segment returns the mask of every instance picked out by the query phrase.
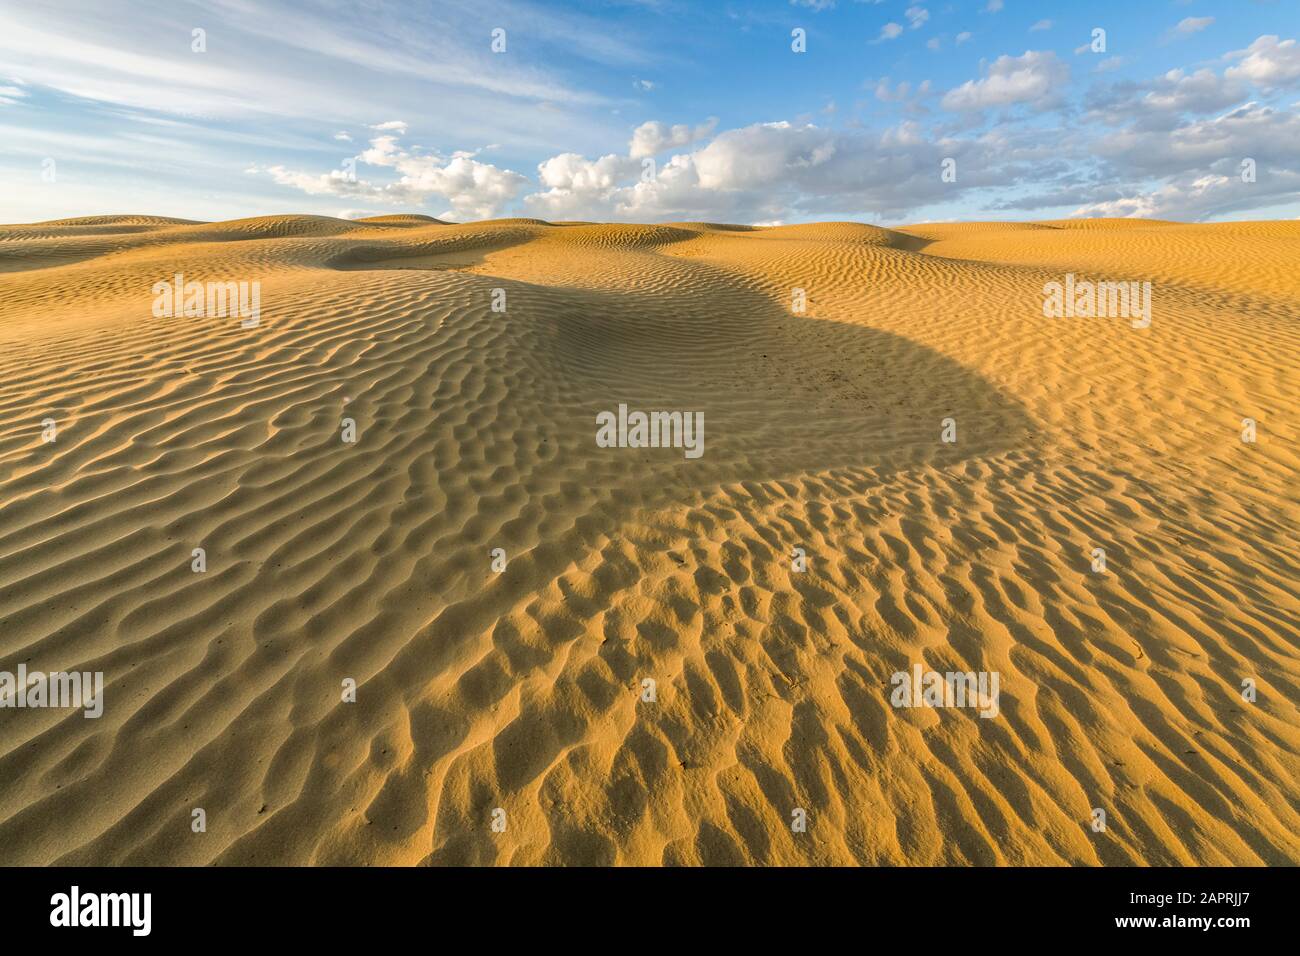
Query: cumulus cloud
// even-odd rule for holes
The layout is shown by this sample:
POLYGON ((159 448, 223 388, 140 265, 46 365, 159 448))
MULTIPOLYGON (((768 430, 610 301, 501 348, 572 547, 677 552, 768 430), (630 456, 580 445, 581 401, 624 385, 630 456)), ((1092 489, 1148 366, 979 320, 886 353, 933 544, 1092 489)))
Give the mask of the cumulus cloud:
POLYGON ((629 155, 634 158, 639 158, 656 155, 668 149, 685 147, 712 134, 717 124, 717 118, 713 118, 695 127, 684 124, 669 126, 661 122, 649 121, 642 124, 634 131, 629 148, 629 155))
POLYGON ((915 123, 907 122, 881 132, 831 130, 804 123, 777 121, 724 131, 693 152, 678 154, 649 173, 632 157, 605 156, 593 161, 569 153, 554 157, 539 166, 539 177, 547 189, 524 198, 530 214, 553 219, 577 218, 634 221, 711 218, 754 222, 860 211, 872 217, 888 217, 967 188, 980 188, 1015 175, 1006 168, 991 171, 1009 152, 995 144, 927 137, 915 123), (959 186, 940 182, 940 160, 953 156, 973 170, 959 186))
POLYGON ((1179 68, 1169 71, 1157 80, 1143 99, 1143 105, 1149 108, 1161 110, 1200 112, 1208 112, 1226 107, 1240 101, 1246 92, 1242 84, 1219 76, 1209 69, 1201 69, 1189 75, 1179 68))
POLYGON ((1300 79, 1300 53, 1293 40, 1281 41, 1275 36, 1261 36, 1248 49, 1226 54, 1224 59, 1235 63, 1220 74, 1205 66, 1192 72, 1175 68, 1155 78, 1141 82, 1125 81, 1091 89, 1084 100, 1091 118, 1113 124, 1120 120, 1131 121, 1141 128, 1168 130, 1179 124, 1178 114, 1210 114, 1243 103, 1250 98, 1252 87, 1267 93, 1285 88, 1300 79))
POLYGON ((1300 116, 1292 109, 1274 107, 1253 94, 1283 89, 1300 77, 1300 64, 1292 64, 1294 42, 1262 35, 1246 50, 1235 51, 1222 58, 1233 64, 1220 73, 1205 67, 1194 70, 1175 69, 1143 82, 1126 81, 1092 88, 1086 99, 1085 125, 1100 121, 1119 128, 1087 140, 1088 157, 1097 162, 1097 181, 1087 186, 1062 186, 1057 195, 1076 199, 1073 215, 1138 216, 1200 220, 1300 201, 1300 116), (1242 182, 1241 163, 1248 158, 1257 166, 1255 181, 1242 182))
POLYGON ((966 111, 1025 104, 1037 107, 1046 107, 1058 101, 1062 87, 1069 81, 1069 69, 1050 51, 1027 51, 1021 57, 1003 55, 986 68, 981 79, 968 81, 946 93, 941 102, 944 108, 955 111, 966 111))
POLYGON ((881 42, 894 39, 903 34, 903 28, 900 24, 893 22, 888 22, 881 29, 880 34, 875 42, 881 42))
POLYGON ((1288 88, 1300 81, 1300 48, 1294 38, 1280 41, 1277 35, 1266 35, 1258 37, 1247 49, 1229 54, 1227 58, 1241 61, 1237 65, 1226 69, 1227 78, 1246 80, 1266 90, 1288 88))
POLYGON ((1294 165, 1294 157, 1300 154, 1300 115, 1251 102, 1217 116, 1185 122, 1171 130, 1131 127, 1103 136, 1093 147, 1097 155, 1113 162, 1126 176, 1175 175, 1234 165, 1247 156, 1281 165, 1294 165))
POLYGON ((701 186, 714 189, 743 189, 771 185, 786 177, 807 179, 807 174, 814 171, 818 177, 829 170, 828 164, 837 154, 837 139, 834 133, 808 124, 796 127, 787 121, 757 124, 723 133, 693 156, 694 162, 701 186))
POLYGON ((1114 199, 1089 203, 1073 210, 1071 215, 1077 217, 1134 217, 1199 221, 1212 217, 1250 210, 1268 202, 1279 203, 1300 199, 1300 173, 1288 170, 1276 170, 1264 183, 1243 183, 1238 175, 1208 174, 1179 177, 1152 190, 1122 196, 1114 199))
POLYGON ((538 165, 538 178, 541 184, 558 193, 598 193, 612 189, 622 180, 641 171, 642 163, 635 159, 610 153, 595 160, 589 160, 577 153, 565 153, 550 158, 538 165))
POLYGON ((969 31, 962 31, 956 35, 955 40, 956 45, 960 45, 971 39, 972 35, 969 31))
POLYGON ((1123 81, 1107 86, 1094 87, 1085 98, 1090 120, 1097 120, 1109 125, 1132 124, 1137 127, 1152 130, 1169 130, 1178 125, 1183 114, 1202 115, 1224 110, 1248 99, 1248 84, 1226 78, 1205 67, 1190 74, 1180 69, 1171 70, 1160 76, 1143 82, 1123 81))
MULTIPOLYGON (((399 145, 397 136, 385 133, 371 139, 369 147, 339 169, 317 174, 291 169, 281 165, 253 168, 250 172, 267 174, 278 184, 295 188, 309 195, 326 195, 397 206, 420 206, 436 196, 451 204, 440 216, 458 220, 491 218, 499 215, 528 182, 525 176, 473 159, 474 153, 458 151, 450 159, 415 148, 408 150, 399 145), (395 181, 383 183, 361 178, 356 173, 356 165, 366 165, 399 173, 395 181)), ((374 125, 372 129, 404 132, 407 125, 398 120, 374 125)))
POLYGON ((942 105, 954 115, 925 126, 922 99, 937 95, 928 81, 873 79, 867 87, 878 101, 900 107, 909 119, 887 128, 826 129, 803 119, 767 122, 719 131, 716 118, 697 124, 647 121, 632 130, 625 150, 587 156, 575 151, 557 152, 536 165, 535 185, 518 173, 482 162, 476 149, 443 154, 403 144, 408 126, 399 119, 373 125, 367 146, 354 157, 356 176, 350 166, 320 174, 275 165, 257 172, 309 194, 348 197, 351 209, 415 205, 441 197, 450 208, 440 216, 459 220, 521 213, 556 220, 660 221, 699 219, 754 223, 844 217, 893 222, 915 217, 932 204, 975 201, 983 209, 1054 209, 1080 216, 1145 216, 1195 220, 1300 202, 1300 116, 1267 95, 1300 82, 1295 41, 1262 35, 1246 49, 1224 55, 1218 67, 1174 69, 1142 81, 1096 81, 1083 100, 1064 107, 1070 69, 1050 51, 1031 51, 981 64, 980 75, 943 93, 942 105), (1256 182, 1242 183, 1238 166, 1246 156, 1258 162, 1256 182), (937 171, 949 157, 958 162, 958 181, 944 183, 937 171), (1055 118, 1070 125, 1071 135, 1062 138, 1060 125, 1043 124, 1044 110, 1061 107, 1055 118), (1026 107, 1032 112, 1001 112, 990 127, 982 111, 1026 107))
POLYGON ((923 26, 928 20, 930 16, 929 12, 925 8, 918 6, 911 6, 905 12, 905 17, 908 21, 909 25, 912 29, 917 29, 923 26))

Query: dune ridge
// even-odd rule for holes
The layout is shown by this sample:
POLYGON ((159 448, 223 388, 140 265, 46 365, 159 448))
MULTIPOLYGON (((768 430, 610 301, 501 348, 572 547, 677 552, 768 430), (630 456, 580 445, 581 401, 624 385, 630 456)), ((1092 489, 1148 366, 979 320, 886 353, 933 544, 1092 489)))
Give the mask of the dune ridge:
POLYGON ((104 671, 105 713, 0 709, 0 864, 1294 864, 1300 861, 1300 458, 1300 224, 1118 221, 749 227, 697 222, 635 226, 514 219, 454 225, 425 217, 268 216, 213 224, 137 215, 0 226, 0 667, 104 671), (1154 321, 1043 318, 1042 286, 1064 275, 1153 282, 1154 321), (1001 674, 1000 715, 890 706, 890 676, 914 666, 1001 674), (618 407, 704 412, 706 450, 597 448, 594 416, 618 407), (251 330, 228 316, 153 317, 151 287, 179 273, 198 282, 259 281, 262 320, 251 330), (1259 423, 1256 443, 1239 440, 1244 417, 1259 423), (956 444, 939 441, 943 419, 955 418, 956 444), (192 548, 206 550, 207 571, 191 571, 192 548), (1089 567, 1095 547, 1106 549, 1107 573, 1089 567))

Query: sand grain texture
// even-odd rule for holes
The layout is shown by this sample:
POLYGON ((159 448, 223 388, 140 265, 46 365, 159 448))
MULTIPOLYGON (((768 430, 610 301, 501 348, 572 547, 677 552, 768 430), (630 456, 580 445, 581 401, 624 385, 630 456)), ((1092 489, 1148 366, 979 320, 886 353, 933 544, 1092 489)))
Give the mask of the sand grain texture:
POLYGON ((0 669, 104 670, 106 713, 0 709, 0 864, 1271 864, 1300 862, 1300 510, 1296 444, 1300 402, 1300 222, 1182 225, 1148 222, 928 225, 893 231, 850 222, 755 229, 694 222, 647 226, 504 221, 457 225, 411 215, 356 221, 289 215, 212 224, 132 215, 0 227, 0 669), (1043 319, 1041 287, 1064 274, 1153 281, 1156 315, 1146 331, 1119 319, 1043 319), (706 454, 596 447, 594 415, 618 406, 704 412, 706 454), (920 662, 932 670, 997 670, 1002 714, 890 707, 890 675, 920 662), (151 285, 178 272, 198 281, 260 281, 263 318, 254 330, 229 317, 153 318, 151 285), (1244 416, 1259 421, 1258 443, 1238 440, 1244 416), (958 443, 939 442, 941 419, 957 419, 958 443), (1109 573, 1091 574, 1090 551, 1105 547, 1109 573), (792 288, 807 290, 807 314, 791 314, 792 288), (808 810, 808 832, 791 832, 792 809, 808 810), (206 548, 208 571, 190 571, 192 548, 206 548), (339 700, 343 678, 359 684, 356 704, 339 700), (340 441, 343 417, 357 421, 358 442, 340 441), (644 678, 657 680, 658 702, 639 700, 644 678), (1090 829, 1092 807, 1107 810, 1106 832, 1090 829), (58 421, 57 442, 40 440, 45 417, 58 421), (507 811, 506 833, 489 829, 495 807, 507 811), (496 288, 507 290, 508 312, 490 311, 496 288), (809 571, 792 571, 793 549, 806 549, 809 571), (505 573, 491 571, 492 548, 507 552, 505 573), (205 809, 207 832, 191 832, 193 809, 205 809))

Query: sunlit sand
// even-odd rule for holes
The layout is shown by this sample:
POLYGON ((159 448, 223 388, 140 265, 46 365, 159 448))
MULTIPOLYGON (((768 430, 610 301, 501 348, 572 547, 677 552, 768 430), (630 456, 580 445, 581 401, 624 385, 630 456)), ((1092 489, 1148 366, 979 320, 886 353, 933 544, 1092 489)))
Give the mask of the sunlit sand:
POLYGON ((1300 411, 1300 222, 1185 224, 1133 220, 925 225, 892 230, 848 222, 785 226, 551 224, 525 219, 454 225, 415 215, 361 221, 284 215, 213 224, 132 215, 0 227, 0 670, 104 672, 103 716, 50 708, 0 709, 0 859, 9 864, 855 864, 1247 864, 1300 862, 1300 596, 1297 430, 1300 411), (1149 327, 1114 317, 1044 317, 1044 285, 1074 277, 1152 283, 1149 327), (922 671, 995 673, 995 708, 891 705, 891 676, 922 671), (259 318, 151 310, 156 282, 259 283, 259 318), (701 415, 701 445, 630 441, 621 408, 701 415), (598 442, 601 414, 621 424, 598 442))

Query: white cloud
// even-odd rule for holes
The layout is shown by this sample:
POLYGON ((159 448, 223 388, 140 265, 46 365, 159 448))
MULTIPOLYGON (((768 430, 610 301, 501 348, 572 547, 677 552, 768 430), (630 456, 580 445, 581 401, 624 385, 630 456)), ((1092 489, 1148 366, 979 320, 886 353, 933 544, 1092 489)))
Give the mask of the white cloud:
POLYGON ((1089 203, 1072 211, 1073 217, 1134 217, 1198 221, 1257 208, 1263 205, 1295 201, 1300 195, 1300 173, 1288 170, 1279 170, 1270 174, 1266 183, 1244 184, 1235 173, 1231 175, 1212 173, 1180 177, 1151 190, 1124 196, 1116 199, 1089 203))
POLYGON ((715 117, 693 128, 686 124, 669 125, 656 121, 649 121, 642 124, 634 131, 629 147, 629 155, 633 158, 653 156, 668 149, 684 147, 711 135, 717 124, 715 117))
POLYGON ((1134 126, 1102 137, 1094 146, 1094 153, 1122 168, 1122 176, 1172 175, 1201 171, 1219 164, 1235 165, 1243 157, 1251 156, 1261 162, 1267 160, 1281 165, 1294 164, 1294 157, 1300 154, 1300 115, 1251 102, 1216 117, 1188 121, 1171 129, 1134 126))
POLYGON ((981 79, 971 80, 948 92, 941 101, 944 108, 956 111, 964 111, 1006 106, 1024 103, 1040 107, 1050 105, 1058 99, 1062 88, 1069 80, 1069 69, 1050 51, 1029 51, 1019 57, 1003 55, 990 65, 981 79))
MULTIPOLYGON (((1146 87, 1126 82, 1092 96, 1095 115, 1129 117, 1126 128, 1097 138, 1087 134, 1087 121, 1074 127, 1081 136, 1078 155, 1098 165, 1095 173, 1083 175, 1067 162, 1054 177, 1035 176, 1036 192, 994 200, 991 209, 1020 209, 1067 208, 1076 216, 1135 216, 1195 221, 1236 216, 1246 211, 1275 209, 1300 202, 1300 115, 1251 102, 1206 119, 1183 119, 1179 108, 1211 102, 1234 82, 1207 85, 1208 70, 1189 74, 1173 70, 1146 87), (1244 182, 1241 177, 1243 159, 1252 159, 1258 172, 1254 181, 1244 182), (1054 179, 1054 185, 1042 190, 1044 179, 1054 179), (1152 104, 1166 95, 1169 101, 1152 104)), ((1047 147, 1057 154, 1070 148, 1065 142, 1047 147)))
MULTIPOLYGON (((1139 83, 1111 76, 1089 84, 1082 111, 1067 68, 1048 52, 998 57, 941 98, 950 114, 929 120, 936 96, 920 79, 915 57, 875 70, 867 93, 891 106, 854 104, 858 76, 836 86, 810 87, 809 111, 834 95, 845 109, 841 129, 822 129, 801 119, 719 131, 716 124, 629 123, 613 110, 643 96, 674 63, 671 25, 634 35, 647 46, 640 51, 595 17, 521 0, 487 0, 527 42, 504 58, 469 40, 480 25, 464 5, 410 5, 384 0, 363 4, 345 21, 289 0, 224 0, 208 5, 209 54, 189 54, 186 27, 172 44, 175 0, 134 0, 132 19, 113 15, 114 4, 80 0, 63 5, 0 5, 0 140, 23 158, 69 153, 50 138, 78 131, 75 153, 96 166, 99 205, 128 200, 190 217, 209 210, 248 215, 307 204, 304 194, 322 197, 312 211, 370 211, 406 207, 459 219, 532 211, 550 218, 783 220, 904 216, 944 202, 933 214, 969 218, 1000 203, 1040 202, 1040 208, 1164 210, 1195 217, 1231 208, 1264 208, 1294 188, 1300 145, 1295 96, 1274 96, 1300 87, 1297 41, 1269 34, 1204 70, 1201 61, 1139 83), (454 130, 456 140, 437 152, 407 143, 410 130, 454 130), (479 150, 450 147, 499 141, 510 161, 488 164, 479 150), (1245 155, 1259 160, 1259 182, 1243 185, 1232 167, 1245 155), (937 163, 948 155, 960 159, 960 182, 941 184, 937 163), (228 174, 252 163, 257 174, 232 191, 228 174), (605 65, 602 73, 561 59, 566 54, 605 65), (613 97, 567 85, 577 76, 613 97), (59 102, 59 116, 28 107, 59 102), (329 170, 347 152, 354 166, 329 170), (886 69, 908 81, 875 80, 886 69), (642 159, 657 159, 643 182, 642 159), (381 115, 404 117, 366 128, 381 115), (879 128, 900 113, 908 122, 879 128), (1065 103, 1056 115, 1033 112, 1065 103)), ((881 13, 894 19, 873 42, 880 43, 913 32, 932 50, 969 43, 971 31, 936 33, 926 0, 900 0, 881 13)), ((11 182, 6 201, 25 212, 82 201, 74 183, 29 201, 11 182)), ((965 19, 1020 30, 1036 5, 1020 4, 1014 21, 965 19)), ((1075 74, 1112 69, 1124 60, 1096 55, 1075 74)), ((827 10, 831 0, 800 0, 795 6, 827 10)), ((996 14, 1002 4, 981 1, 974 7, 996 14)), ((1261 6, 1261 22, 1285 23, 1261 6)))
MULTIPOLYGON (((385 134, 372 138, 369 148, 354 158, 356 164, 391 169, 400 174, 395 182, 380 183, 362 179, 351 170, 340 169, 321 174, 312 174, 276 165, 250 171, 268 174, 275 183, 295 188, 309 195, 328 195, 398 206, 420 206, 433 197, 440 197, 451 204, 440 216, 458 220, 491 218, 500 215, 528 181, 523 175, 472 159, 472 154, 460 150, 449 160, 436 154, 401 148, 395 135, 385 134)), ((375 129, 405 129, 400 120, 376 125, 375 129)))
POLYGON ((1277 35, 1266 35, 1258 37, 1247 49, 1229 54, 1228 59, 1240 59, 1241 63, 1226 70, 1225 75, 1230 78, 1247 80, 1266 90, 1289 87, 1300 80, 1300 50, 1295 39, 1280 41, 1277 35))
POLYGON ((741 189, 770 184, 796 171, 809 170, 824 166, 836 153, 835 137, 830 132, 810 125, 798 127, 783 121, 755 125, 725 132, 694 155, 693 159, 701 186, 713 189, 741 189))
POLYGON ((641 170, 642 164, 634 158, 608 154, 593 161, 575 153, 565 153, 550 158, 538 165, 538 179, 543 186, 560 192, 597 193, 611 189, 621 181, 641 170))
POLYGON ((1189 36, 1195 33, 1202 31, 1215 22, 1215 17, 1187 17, 1180 21, 1173 29, 1173 33, 1180 36, 1189 36))
POLYGON ((1049 19, 1040 19, 1030 27, 1030 32, 1037 32, 1050 30, 1053 25, 1053 21, 1049 19))
POLYGON ((992 13, 996 13, 1002 10, 1004 5, 1003 0, 989 0, 985 8, 985 12, 992 13))
POLYGON ((483 43, 464 42, 481 26, 481 13, 460 4, 399 4, 383 0, 353 6, 341 17, 339 3, 304 4, 289 0, 227 0, 203 5, 201 22, 190 23, 175 0, 134 0, 130 3, 81 0, 68 3, 0 3, 0 70, 20 74, 31 86, 58 92, 67 109, 98 114, 105 107, 181 117, 198 124, 263 124, 283 130, 295 121, 355 129, 381 105, 421 129, 447 129, 475 141, 508 139, 514 148, 555 151, 576 136, 587 142, 612 133, 605 94, 570 83, 546 66, 574 54, 573 36, 582 36, 581 59, 639 71, 652 59, 649 38, 595 28, 596 18, 570 9, 539 10, 525 0, 493 0, 493 8, 529 37, 531 57, 511 56, 507 65, 483 43), (203 55, 190 52, 190 26, 206 28, 209 48, 203 55))
POLYGON ((1223 108, 1239 101, 1245 96, 1246 90, 1243 84, 1222 78, 1211 70, 1203 68, 1190 75, 1179 69, 1170 70, 1152 84, 1152 89, 1143 97, 1142 105, 1150 109, 1176 111, 1207 112, 1223 108))
POLYGON ((1216 179, 1222 183, 1222 177, 1203 177, 1192 184, 1190 190, 1186 187, 1166 186, 1152 192, 1110 200, 1091 203, 1075 209, 1069 214, 1073 218, 1160 218, 1165 215, 1165 208, 1174 203, 1184 203, 1195 194, 1203 195, 1216 179))
POLYGON ((635 159, 609 155, 593 161, 570 153, 551 158, 538 168, 545 190, 524 198, 529 213, 552 219, 598 219, 632 221, 711 218, 740 223, 866 211, 869 217, 886 217, 954 193, 957 188, 975 188, 996 182, 996 175, 986 171, 1007 151, 988 144, 927 138, 916 124, 907 122, 879 133, 832 130, 780 120, 725 131, 694 152, 675 155, 646 178, 635 159), (955 156, 979 170, 960 187, 942 184, 937 172, 942 157, 955 156))

